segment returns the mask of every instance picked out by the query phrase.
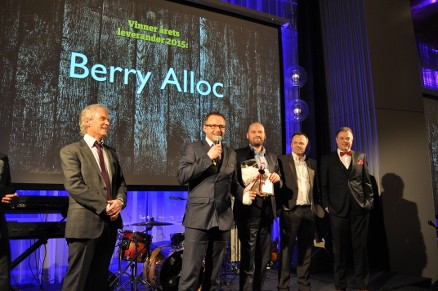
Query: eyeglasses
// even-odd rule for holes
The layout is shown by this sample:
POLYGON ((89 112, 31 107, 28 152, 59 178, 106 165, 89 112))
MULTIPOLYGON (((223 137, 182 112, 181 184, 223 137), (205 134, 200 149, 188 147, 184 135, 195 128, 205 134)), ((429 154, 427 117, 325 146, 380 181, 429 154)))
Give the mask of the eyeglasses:
POLYGON ((226 128, 226 126, 224 125, 208 124, 203 124, 206 126, 211 128, 212 129, 218 128, 222 130, 226 128))

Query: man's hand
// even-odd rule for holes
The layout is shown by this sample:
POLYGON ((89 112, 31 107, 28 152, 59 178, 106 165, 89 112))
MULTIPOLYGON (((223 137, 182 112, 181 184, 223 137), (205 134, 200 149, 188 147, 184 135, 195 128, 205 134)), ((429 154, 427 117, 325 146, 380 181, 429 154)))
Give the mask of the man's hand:
POLYGON ((116 220, 119 215, 121 210, 122 210, 123 205, 122 201, 121 201, 117 199, 113 200, 109 200, 106 208, 106 212, 109 217, 110 215, 110 220, 112 221, 116 220))
POLYGON ((221 144, 214 144, 209 150, 207 154, 210 158, 213 162, 213 160, 221 157, 222 149, 222 148, 221 144))
POLYGON ((271 175, 269 177, 269 181, 273 183, 276 183, 280 181, 280 177, 279 174, 275 173, 271 173, 271 175))
POLYGON ((18 194, 16 193, 12 193, 14 194, 6 194, 3 198, 2 196, 1 202, 4 203, 10 204, 11 203, 17 203, 18 201, 18 194))
POLYGON ((254 181, 246 186, 243 192, 243 204, 247 205, 251 205, 253 200, 255 200, 255 199, 259 192, 258 190, 252 190, 252 188, 254 184, 254 181))

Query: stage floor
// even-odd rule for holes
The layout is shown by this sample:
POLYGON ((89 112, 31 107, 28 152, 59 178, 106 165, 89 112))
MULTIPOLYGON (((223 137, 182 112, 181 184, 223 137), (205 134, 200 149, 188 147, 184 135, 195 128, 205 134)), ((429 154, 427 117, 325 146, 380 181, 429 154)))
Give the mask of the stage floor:
MULTIPOLYGON (((385 291, 389 290, 404 291, 427 291, 437 290, 437 287, 433 288, 430 287, 431 283, 430 279, 382 271, 372 271, 370 278, 370 290, 380 290, 385 291)), ((331 291, 335 290, 331 272, 325 272, 313 273, 311 276, 311 286, 313 291, 331 291)), ((222 287, 218 290, 225 291, 235 291, 239 290, 238 285, 239 276, 237 270, 227 271, 227 275, 222 276, 222 287)), ((268 269, 266 278, 263 290, 268 291, 277 291, 277 270, 273 269, 268 269)), ((30 286, 31 285, 15 286, 21 291, 60 291, 62 286, 58 285, 30 286)), ((133 285, 129 281, 129 276, 123 275, 121 278, 121 285, 115 286, 114 290, 126 291, 135 290, 133 285), (123 282, 127 284, 123 286, 123 282)), ((141 291, 160 290, 138 281, 136 290, 141 291)), ((297 290, 296 277, 294 273, 291 276, 291 281, 290 290, 297 290)), ((141 280, 141 271, 136 279, 141 280)), ((354 289, 348 287, 347 291, 353 291, 354 289)))

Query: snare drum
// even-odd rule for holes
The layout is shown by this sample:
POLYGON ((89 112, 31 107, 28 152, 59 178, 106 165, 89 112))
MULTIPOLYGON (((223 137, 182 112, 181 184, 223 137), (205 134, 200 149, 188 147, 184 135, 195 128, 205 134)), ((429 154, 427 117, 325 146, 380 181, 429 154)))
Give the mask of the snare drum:
POLYGON ((148 234, 142 232, 138 232, 130 230, 127 230, 122 232, 122 241, 120 245, 120 255, 122 259, 127 260, 133 260, 138 259, 136 260, 140 262, 144 262, 148 254, 152 240, 152 236, 148 234))

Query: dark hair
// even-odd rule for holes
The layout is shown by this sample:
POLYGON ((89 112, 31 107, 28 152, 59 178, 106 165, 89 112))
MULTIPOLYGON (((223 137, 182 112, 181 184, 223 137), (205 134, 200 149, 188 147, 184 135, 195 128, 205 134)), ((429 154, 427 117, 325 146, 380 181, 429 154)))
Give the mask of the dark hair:
POLYGON ((205 125, 207 121, 210 116, 219 116, 223 118, 225 120, 226 120, 225 116, 221 113, 216 111, 212 112, 211 112, 206 115, 203 122, 203 125, 205 125))

